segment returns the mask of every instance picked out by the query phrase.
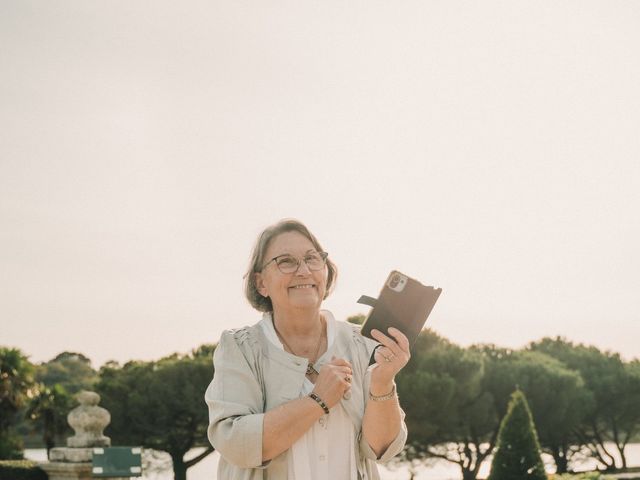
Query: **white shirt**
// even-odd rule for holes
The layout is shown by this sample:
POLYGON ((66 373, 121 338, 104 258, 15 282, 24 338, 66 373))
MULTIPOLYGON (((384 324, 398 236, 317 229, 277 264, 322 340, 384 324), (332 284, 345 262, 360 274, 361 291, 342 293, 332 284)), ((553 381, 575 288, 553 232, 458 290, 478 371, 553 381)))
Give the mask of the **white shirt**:
MULTIPOLYGON (((299 439, 295 442, 287 452, 288 470, 288 480, 357 480, 358 476, 354 460, 356 456, 354 450, 355 440, 357 433, 353 424, 342 406, 338 403, 332 407, 329 414, 325 414, 299 439)), ((335 336, 335 319, 330 312, 322 310, 327 326, 327 350, 315 363, 322 363, 329 361, 335 336)), ((268 340, 278 347, 285 350, 275 331, 272 320, 261 324, 268 340)), ((315 386, 306 377, 300 392, 300 397, 308 396, 315 386)))

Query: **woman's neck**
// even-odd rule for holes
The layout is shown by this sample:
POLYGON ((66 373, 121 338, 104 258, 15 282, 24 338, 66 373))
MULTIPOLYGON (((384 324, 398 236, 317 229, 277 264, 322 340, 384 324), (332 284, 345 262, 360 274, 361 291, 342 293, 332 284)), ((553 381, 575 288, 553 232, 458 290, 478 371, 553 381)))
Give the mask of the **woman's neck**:
POLYGON ((273 322, 279 334, 288 337, 299 338, 303 337, 316 339, 322 334, 323 328, 323 318, 319 310, 314 309, 309 311, 304 310, 300 311, 289 311, 275 310, 272 313, 273 322))

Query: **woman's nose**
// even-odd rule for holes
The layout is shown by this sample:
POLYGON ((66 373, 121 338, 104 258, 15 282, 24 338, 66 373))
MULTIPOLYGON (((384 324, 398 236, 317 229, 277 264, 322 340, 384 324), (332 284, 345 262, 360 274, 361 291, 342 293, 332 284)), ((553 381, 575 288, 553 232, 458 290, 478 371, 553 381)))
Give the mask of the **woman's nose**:
POLYGON ((296 272, 297 275, 306 275, 311 273, 311 271, 308 266, 304 260, 300 260, 300 262, 298 268, 296 272))

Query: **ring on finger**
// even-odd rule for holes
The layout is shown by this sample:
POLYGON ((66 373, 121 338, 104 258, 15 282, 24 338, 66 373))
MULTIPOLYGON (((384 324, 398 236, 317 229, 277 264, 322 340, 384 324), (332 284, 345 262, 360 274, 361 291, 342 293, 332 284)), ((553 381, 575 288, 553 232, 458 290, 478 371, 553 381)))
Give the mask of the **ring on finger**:
POLYGON ((347 374, 345 377, 345 381, 348 383, 351 383, 352 378, 351 376, 347 374))
POLYGON ((390 361, 391 361, 395 359, 396 357, 396 355, 392 353, 392 354, 387 357, 389 362, 390 361))

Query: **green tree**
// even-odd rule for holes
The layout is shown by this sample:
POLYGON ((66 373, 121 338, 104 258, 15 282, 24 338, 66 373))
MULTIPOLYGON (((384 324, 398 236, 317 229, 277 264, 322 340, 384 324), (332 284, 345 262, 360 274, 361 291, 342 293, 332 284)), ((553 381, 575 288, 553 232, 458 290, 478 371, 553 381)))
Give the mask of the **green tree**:
POLYGON ((33 366, 28 359, 19 349, 0 347, 0 459, 21 459, 23 449, 21 440, 12 430, 18 420, 18 414, 35 392, 35 384, 33 378, 33 366))
POLYGON ((401 459, 410 464, 418 464, 426 458, 440 458, 458 465, 465 480, 476 479, 482 461, 490 454, 496 439, 499 422, 490 396, 482 390, 482 380, 484 373, 483 359, 478 353, 467 351, 430 331, 421 332, 413 348, 411 360, 397 377, 398 391, 405 411, 409 434, 407 447, 401 459))
POLYGON ((99 381, 95 389, 102 396, 101 405, 110 411, 112 420, 105 433, 117 444, 138 444, 148 448, 165 451, 172 456, 175 480, 185 480, 187 469, 201 460, 213 451, 207 439, 208 414, 203 401, 204 392, 212 377, 213 370, 211 356, 214 346, 207 345, 199 348, 188 355, 173 355, 154 362, 129 362, 122 367, 114 363, 107 364, 101 368, 99 381), (205 446, 204 452, 189 461, 184 460, 185 455, 192 447, 205 446))
POLYGON ((37 438, 41 436, 48 451, 74 433, 66 422, 66 417, 74 401, 73 396, 81 390, 93 390, 93 386, 97 380, 97 372, 92 368, 90 359, 81 353, 64 351, 49 361, 35 365, 34 378, 38 382, 36 395, 32 400, 32 404, 27 415, 21 419, 16 426, 16 431, 24 436, 27 442, 37 442, 37 438))
POLYGON ((92 390, 94 385, 98 379, 97 372, 92 368, 90 359, 81 353, 64 351, 51 360, 41 364, 36 367, 35 377, 37 381, 42 383, 50 388, 60 384, 68 394, 72 396, 82 390, 92 390))
POLYGON ((521 391, 516 390, 511 396, 506 415, 501 423, 496 451, 492 461, 491 470, 488 480, 543 480, 547 479, 540 453, 540 449, 534 424, 525 396, 521 391))
POLYGON ((362 325, 366 319, 366 315, 362 314, 354 314, 356 315, 349 316, 347 319, 348 322, 354 324, 358 325, 362 325))
POLYGON ((50 387, 40 384, 37 394, 31 400, 27 409, 26 417, 37 425, 37 428, 42 431, 42 438, 47 450, 47 456, 49 456, 50 451, 56 444, 56 438, 61 436, 65 433, 70 431, 67 421, 67 416, 71 409, 74 402, 72 398, 66 391, 62 385, 57 383, 50 387))
POLYGON ((567 367, 561 362, 540 352, 530 351, 515 351, 488 345, 471 347, 481 353, 485 360, 485 376, 483 380, 483 389, 491 395, 499 419, 505 416, 507 409, 507 400, 516 387, 525 393, 534 419, 543 449, 553 456, 558 472, 567 472, 569 459, 581 449, 575 446, 578 442, 574 433, 589 411, 593 396, 586 388, 580 375, 567 367))
POLYGON ((640 372, 634 367, 634 363, 624 363, 618 354, 601 351, 595 347, 574 344, 560 337, 554 339, 546 338, 531 345, 531 349, 543 352, 558 359, 570 368, 579 372, 592 396, 587 415, 575 430, 580 443, 587 446, 592 457, 608 470, 627 467, 626 446, 640 430, 640 372), (616 464, 616 452, 620 458, 621 464, 616 464), (615 452, 611 450, 608 442, 613 443, 615 452))

